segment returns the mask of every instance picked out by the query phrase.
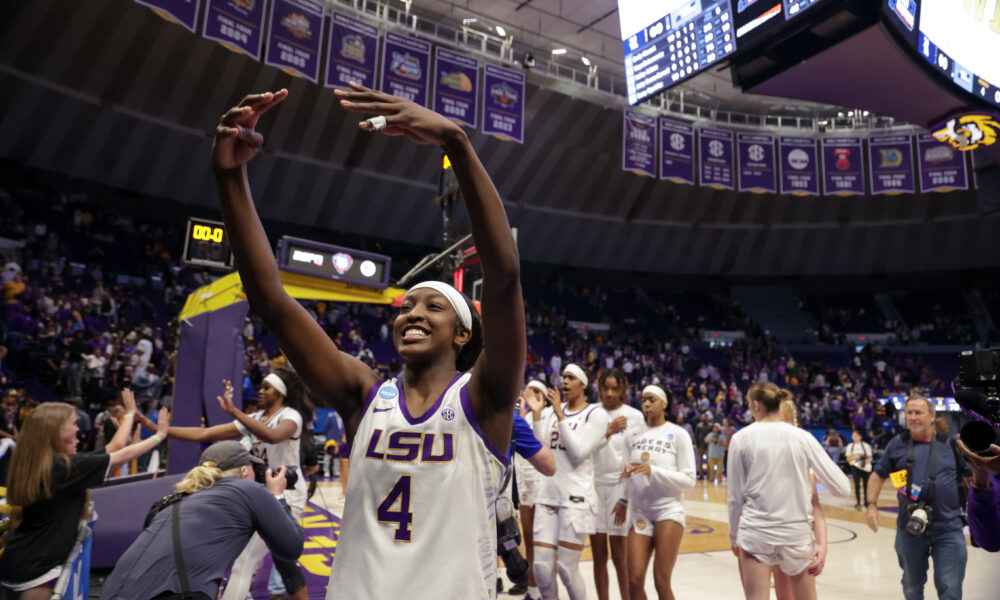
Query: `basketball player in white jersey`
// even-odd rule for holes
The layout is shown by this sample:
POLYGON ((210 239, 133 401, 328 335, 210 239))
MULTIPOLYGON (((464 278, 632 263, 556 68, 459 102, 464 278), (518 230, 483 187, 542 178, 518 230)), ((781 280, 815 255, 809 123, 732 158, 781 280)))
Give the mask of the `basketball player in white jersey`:
POLYGON ((670 406, 667 392, 657 384, 644 387, 642 398, 646 429, 630 440, 628 463, 622 472, 623 480, 628 482, 629 501, 620 500, 615 510, 616 520, 624 520, 627 506, 631 508, 631 529, 628 536, 629 551, 630 599, 635 600, 646 600, 644 585, 651 554, 653 555, 653 578, 659 600, 673 600, 671 580, 686 522, 682 498, 684 490, 693 489, 697 483, 692 441, 686 430, 667 420, 670 406))
POLYGON ((604 369, 599 376, 598 387, 602 406, 608 414, 609 424, 602 443, 594 455, 595 475, 595 486, 597 494, 596 533, 590 536, 596 589, 599 600, 609 600, 609 580, 607 566, 609 541, 612 561, 617 575, 619 591, 622 598, 629 598, 629 573, 627 563, 627 539, 629 526, 628 517, 620 523, 615 522, 612 511, 623 494, 624 485, 620 477, 623 467, 627 464, 629 439, 641 432, 645 427, 643 413, 624 403, 627 378, 620 368, 604 369))
POLYGON ((221 117, 213 146, 213 163, 227 232, 249 303, 276 337, 292 364, 317 398, 330 404, 344 419, 351 444, 351 477, 327 598, 384 600, 401 598, 486 599, 496 597, 496 547, 493 505, 507 464, 505 451, 511 439, 514 402, 522 384, 526 334, 517 249, 499 196, 463 130, 450 120, 412 102, 353 84, 349 90, 335 90, 343 108, 377 116, 359 123, 360 130, 407 137, 418 143, 439 145, 450 159, 463 194, 483 272, 482 297, 483 323, 471 302, 452 287, 435 281, 416 285, 407 292, 393 327, 393 342, 404 363, 402 379, 379 382, 372 370, 359 360, 339 351, 323 330, 282 287, 275 258, 252 203, 245 166, 264 142, 254 129, 260 116, 286 98, 288 90, 249 96, 221 117))
MULTIPOLYGON (((544 476, 526 459, 515 453, 514 459, 519 497, 519 510, 521 518, 522 537, 524 542, 526 559, 532 564, 534 560, 533 531, 536 489, 544 476)), ((520 414, 529 424, 533 423, 534 415, 529 405, 536 401, 544 404, 548 390, 542 382, 537 380, 531 380, 522 392, 520 406, 520 414), (532 403, 527 399, 532 397, 532 403)), ((526 600, 538 600, 540 595, 532 570, 529 574, 526 600)), ((548 442, 543 445, 548 449, 548 442)))
POLYGON ((583 369, 573 363, 564 368, 560 392, 551 389, 547 398, 552 406, 543 413, 543 405, 536 400, 532 401, 535 435, 542 443, 550 446, 556 458, 556 472, 554 476, 543 480, 536 493, 534 523, 534 554, 533 571, 543 600, 556 600, 558 596, 557 571, 572 600, 580 600, 586 597, 585 583, 579 569, 580 556, 589 535, 595 533, 596 490, 594 484, 593 455, 603 440, 608 426, 607 414, 601 406, 587 403, 585 392, 590 381, 583 369))

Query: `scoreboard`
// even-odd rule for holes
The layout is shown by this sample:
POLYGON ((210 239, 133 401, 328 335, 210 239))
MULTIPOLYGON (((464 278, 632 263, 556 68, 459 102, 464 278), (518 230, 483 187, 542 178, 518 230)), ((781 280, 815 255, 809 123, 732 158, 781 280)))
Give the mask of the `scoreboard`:
POLYGON ((337 246, 284 235, 277 243, 277 260, 281 270, 382 289, 388 286, 391 259, 387 256, 337 246))
POLYGON ((187 227, 182 259, 183 264, 219 269, 230 270, 234 269, 234 260, 223 223, 199 218, 189 218, 187 227))

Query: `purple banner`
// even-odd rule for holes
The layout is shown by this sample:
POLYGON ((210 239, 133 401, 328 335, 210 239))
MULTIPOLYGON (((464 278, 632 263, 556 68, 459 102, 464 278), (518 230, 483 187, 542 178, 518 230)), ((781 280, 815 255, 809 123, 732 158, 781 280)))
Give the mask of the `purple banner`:
POLYGON ((938 141, 931 134, 922 133, 917 135, 917 148, 921 187, 921 192, 938 191, 948 191, 958 189, 968 189, 968 184, 965 154, 949 145, 938 141))
POLYGON ((858 137, 828 137, 822 139, 824 194, 841 196, 864 195, 865 189, 862 139, 858 137))
POLYGON ((324 11, 323 5, 313 0, 272 0, 271 14, 265 63, 282 69, 291 74, 303 76, 314 83, 318 82, 324 11))
POLYGON ((679 183, 695 184, 694 152, 694 128, 691 124, 664 118, 659 119, 661 156, 660 167, 660 178, 679 183))
POLYGON ((326 87, 345 87, 352 81, 371 89, 376 88, 376 66, 378 54, 378 28, 334 11, 331 15, 331 24, 328 47, 326 87))
POLYGON ((265 3, 261 0, 208 0, 205 12, 205 20, 202 37, 221 43, 229 49, 246 54, 256 60, 260 60, 265 3))
POLYGON ((477 128, 477 98, 479 61, 474 58, 439 47, 435 48, 434 93, 433 110, 459 123, 473 128, 477 128))
POLYGON ((779 138, 780 188, 780 193, 800 196, 819 195, 819 165, 816 142, 815 138, 795 137, 784 136, 779 138))
POLYGON ((871 194, 892 194, 915 193, 915 183, 913 169, 912 142, 912 135, 900 135, 876 136, 869 137, 869 162, 871 194))
POLYGON ((483 115, 482 132, 487 135, 494 135, 501 138, 523 143, 524 139, 525 79, 524 72, 509 69, 486 63, 483 72, 484 80, 482 100, 483 104, 483 115))
POLYGON ((656 134, 657 118, 634 111, 625 109, 623 115, 622 169, 646 176, 656 177, 656 134))
POLYGON ((738 186, 739 191, 748 191, 754 193, 776 193, 775 171, 774 136, 765 134, 747 133, 739 132, 737 136, 737 141, 739 161, 738 186))
POLYGON ((734 189, 733 158, 733 132, 729 131, 707 128, 700 128, 699 133, 699 150, 701 177, 700 176, 701 185, 721 189, 734 189))
POLYGON ((382 61, 381 90, 412 101, 422 106, 427 106, 431 43, 390 32, 386 32, 382 61))
POLYGON ((134 0, 139 4, 149 7, 159 16, 169 21, 180 25, 192 32, 196 31, 198 12, 201 0, 134 0))

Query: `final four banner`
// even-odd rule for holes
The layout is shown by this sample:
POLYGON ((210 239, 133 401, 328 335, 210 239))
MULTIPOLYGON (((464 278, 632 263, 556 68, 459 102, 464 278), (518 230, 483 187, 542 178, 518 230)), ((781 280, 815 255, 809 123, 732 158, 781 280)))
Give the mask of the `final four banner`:
POLYGON ((318 82, 322 41, 324 6, 313 0, 272 0, 271 14, 265 63, 302 76, 315 83, 318 82))
POLYGON ((376 88, 376 69, 378 54, 378 28, 334 11, 331 15, 331 25, 328 48, 326 83, 326 87, 345 87, 352 81, 371 89, 376 88))
POLYGON ((951 145, 940 142, 929 134, 922 133, 917 135, 917 147, 921 186, 921 192, 938 191, 946 191, 968 188, 968 180, 966 166, 966 157, 964 153, 955 149, 951 145))
POLYGON ((520 143, 524 142, 525 74, 521 71, 513 70, 486 63, 483 72, 484 81, 482 98, 483 106, 483 115, 482 132, 487 135, 493 135, 520 143))
POLYGON ((149 7, 159 16, 169 21, 180 25, 192 32, 196 31, 198 12, 201 0, 134 0, 140 4, 149 7))
POLYGON ((386 32, 382 60, 382 71, 381 88, 386 92, 412 101, 422 106, 427 106, 428 87, 431 44, 421 40, 396 34, 392 32, 386 32))
POLYGON ((265 2, 261 0, 207 0, 203 37, 221 43, 229 49, 246 54, 259 61, 261 52, 265 2))
POLYGON ((690 124, 665 118, 659 118, 660 132, 660 149, 661 153, 660 170, 660 179, 664 179, 679 183, 695 184, 694 149, 694 127, 690 124))
POLYGON ((858 137, 829 137, 822 139, 824 194, 841 196, 864 195, 865 189, 862 139, 858 137))
POLYGON ((474 58, 436 46, 435 51, 434 86, 433 110, 457 122, 473 128, 477 128, 477 98, 479 61, 474 58))
POLYGON ((747 191, 755 193, 776 193, 775 172, 774 135, 739 132, 737 136, 737 141, 739 161, 738 186, 739 191, 747 191))
POLYGON ((734 189, 733 160, 733 132, 729 131, 707 128, 700 128, 699 133, 699 149, 701 177, 701 184, 718 189, 734 189))
POLYGON ((815 138, 783 136, 779 138, 780 193, 800 196, 819 195, 819 163, 815 138))
POLYGON ((634 111, 625 109, 623 115, 622 169, 628 171, 656 178, 656 137, 657 117, 647 115, 634 111))
POLYGON ((913 168, 912 141, 912 135, 900 135, 874 136, 869 137, 869 161, 871 194, 887 194, 915 193, 915 184, 913 168))

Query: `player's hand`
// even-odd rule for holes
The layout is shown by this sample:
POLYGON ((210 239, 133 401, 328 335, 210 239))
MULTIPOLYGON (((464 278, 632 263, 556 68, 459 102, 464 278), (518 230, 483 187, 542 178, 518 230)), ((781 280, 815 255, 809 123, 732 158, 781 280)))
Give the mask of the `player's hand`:
MULTIPOLYGON (((382 92, 372 90, 351 81, 350 89, 336 88, 334 93, 340 100, 341 106, 349 111, 385 116, 387 125, 380 131, 386 135, 395 136, 404 135, 416 143, 443 146, 450 143, 464 135, 462 129, 449 119, 431 110, 410 101, 382 92)), ((358 123, 361 130, 374 131, 373 125, 365 120, 358 123)))
POLYGON ((873 532, 877 532, 879 528, 879 516, 877 506, 872 504, 867 507, 867 511, 866 520, 869 527, 873 532))
POLYGON ((606 436, 610 436, 623 430, 627 427, 627 419, 623 416, 618 416, 613 420, 609 423, 606 436))
POLYGON ((538 415, 544 409, 544 398, 537 394, 527 393, 522 396, 528 407, 534 414, 538 415))
POLYGON ((134 415, 136 412, 136 405, 133 391, 129 388, 123 388, 120 393, 121 402, 126 414, 131 413, 134 415))
POLYGON ((557 417, 563 416, 560 390, 549 388, 546 395, 546 398, 552 407, 557 417))
POLYGON ((626 469, 628 469, 632 475, 641 474, 647 475, 647 476, 651 474, 651 466, 647 463, 637 462, 633 462, 626 466, 626 469))
POLYGON ((284 493, 287 481, 285 475, 286 467, 282 466, 277 471, 267 470, 265 485, 269 492, 276 496, 284 493))
POLYGON ((618 481, 622 481, 622 480, 630 477, 631 476, 631 472, 629 468, 629 465, 625 465, 620 473, 618 481))
POLYGON ((987 457, 981 456, 973 452, 959 439, 958 447, 962 453, 966 462, 969 466, 973 473, 974 484, 977 489, 985 489, 989 484, 989 475, 1000 475, 1000 447, 995 444, 990 445, 990 449, 993 455, 987 457))
POLYGON ((171 417, 169 410, 165 407, 159 409, 158 416, 156 433, 162 440, 166 440, 168 436, 168 430, 170 425, 171 417))
POLYGON ((263 136, 255 130, 259 117, 285 99, 288 94, 287 88, 275 92, 247 95, 240 103, 223 114, 216 129, 212 150, 212 164, 214 168, 224 170, 233 169, 245 164, 254 156, 263 144, 263 136))
POLYGON ((810 563, 806 570, 806 573, 813 576, 819 576, 822 572, 825 565, 825 561, 827 554, 827 549, 824 543, 823 545, 817 545, 810 558, 810 563))
POLYGON ((611 512, 614 517, 614 524, 617 526, 621 526, 625 521, 627 513, 627 506, 623 505, 617 502, 611 512))
POLYGON ((737 546, 732 546, 731 549, 733 553, 738 559, 740 558, 740 554, 739 547, 737 546))

